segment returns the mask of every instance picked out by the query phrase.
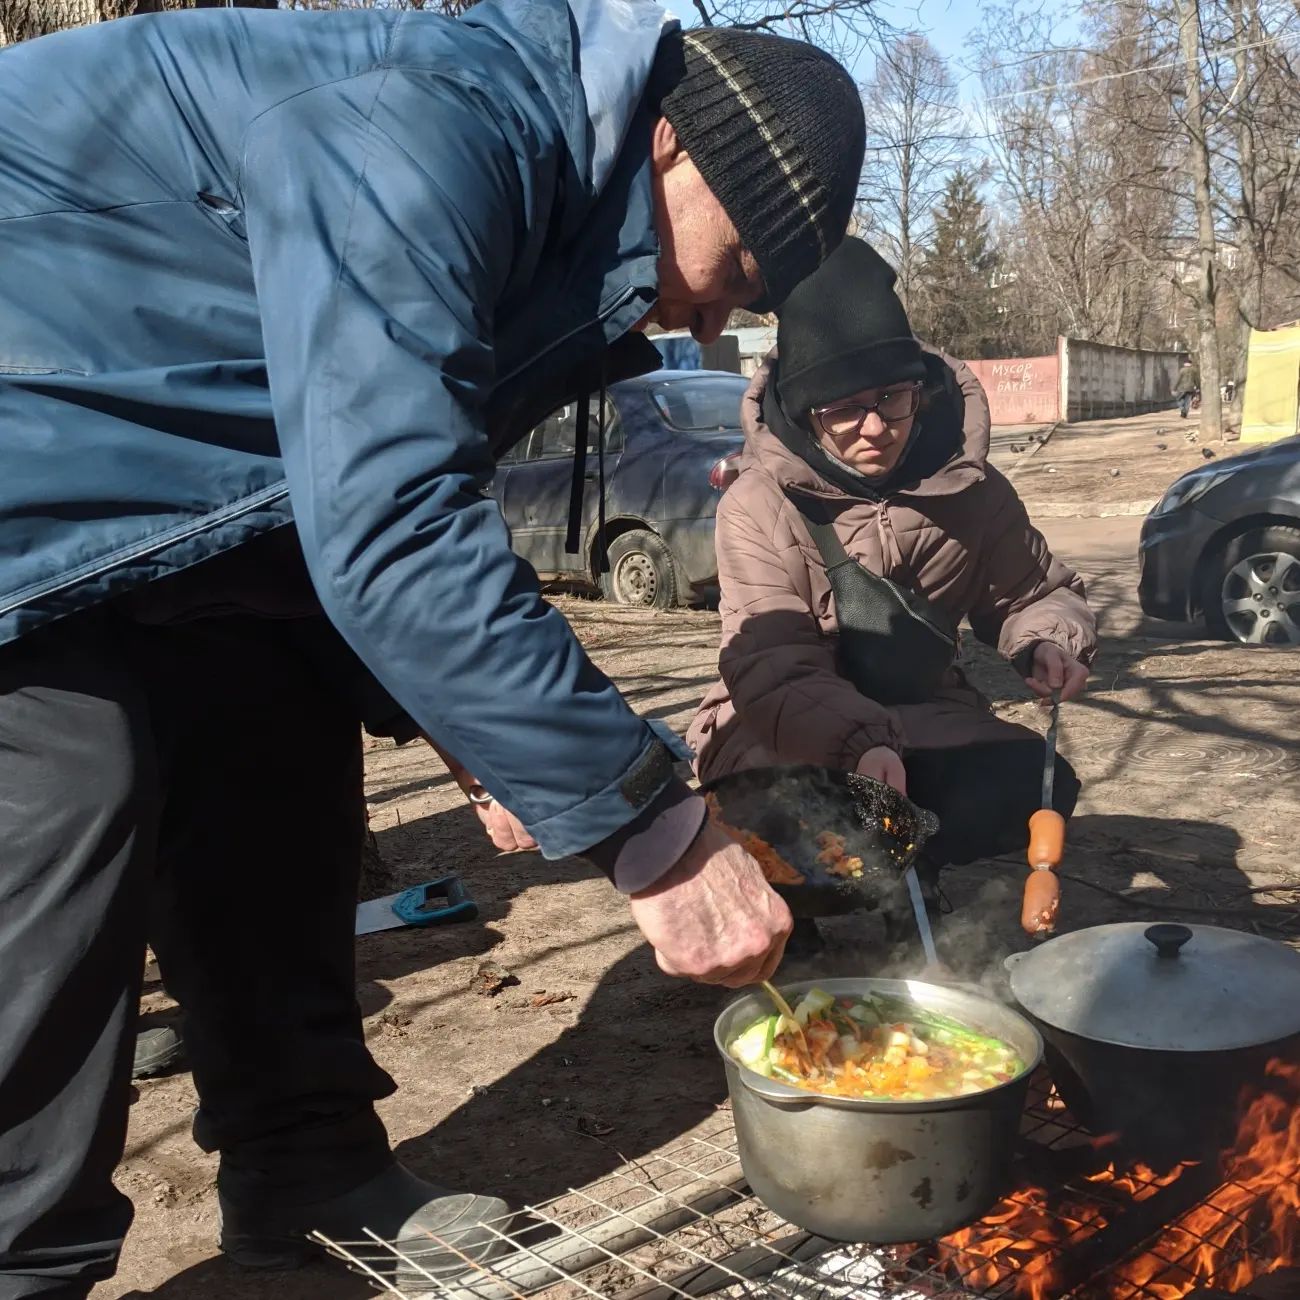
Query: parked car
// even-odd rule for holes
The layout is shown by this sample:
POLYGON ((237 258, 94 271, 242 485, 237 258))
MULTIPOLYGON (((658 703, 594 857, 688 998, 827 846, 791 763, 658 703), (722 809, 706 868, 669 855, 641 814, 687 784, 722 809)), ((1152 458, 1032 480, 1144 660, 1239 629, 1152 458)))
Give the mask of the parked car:
POLYGON ((1245 643, 1274 646, 1300 645, 1300 438, 1291 438, 1226 460, 1209 462, 1176 480, 1146 519, 1141 534, 1139 600, 1144 611, 1155 618, 1179 621, 1204 620, 1213 634, 1245 643))
POLYGON ((738 413, 748 381, 740 375, 709 371, 660 371, 613 385, 607 392, 605 454, 605 536, 608 572, 599 573, 597 428, 599 396, 591 396, 581 550, 576 555, 565 552, 575 445, 577 404, 566 405, 538 426, 500 462, 490 490, 501 506, 516 552, 531 563, 543 580, 567 580, 600 587, 608 598, 622 604, 663 609, 686 603, 717 585, 714 525, 719 496, 737 472, 734 463, 743 446, 738 413))

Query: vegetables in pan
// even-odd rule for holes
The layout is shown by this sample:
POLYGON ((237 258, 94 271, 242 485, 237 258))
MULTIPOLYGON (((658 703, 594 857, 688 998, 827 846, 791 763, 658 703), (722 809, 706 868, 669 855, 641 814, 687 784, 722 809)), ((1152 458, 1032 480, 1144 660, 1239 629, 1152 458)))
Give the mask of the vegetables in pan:
POLYGON ((845 836, 828 830, 817 833, 816 842, 818 848, 817 861, 824 866, 829 873, 835 875, 859 877, 863 874, 864 867, 861 857, 847 854, 845 836))
POLYGON ((761 866, 765 880, 774 885, 798 886, 805 883, 805 877, 786 861, 773 846, 757 834, 730 825, 723 819, 716 795, 709 793, 705 798, 711 820, 741 845, 761 866))
POLYGON ((763 1075, 825 1095, 888 1101, 934 1100, 985 1091, 1011 1081, 1023 1072, 1024 1064, 1010 1045, 901 998, 876 992, 865 997, 840 999, 814 988, 794 1008, 795 1024, 783 1015, 764 1016, 739 1033, 728 1046, 731 1056, 740 1064, 763 1075))

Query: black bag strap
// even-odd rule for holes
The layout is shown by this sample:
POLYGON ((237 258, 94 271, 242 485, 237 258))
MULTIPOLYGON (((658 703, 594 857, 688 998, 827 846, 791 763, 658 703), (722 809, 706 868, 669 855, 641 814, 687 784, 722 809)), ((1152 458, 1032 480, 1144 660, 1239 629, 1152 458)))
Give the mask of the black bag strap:
POLYGON ((848 554, 833 525, 828 507, 821 499, 783 489, 784 494, 799 513, 826 567, 829 581, 838 601, 843 593, 838 588, 841 581, 853 581, 871 590, 878 596, 891 600, 904 599, 914 614, 924 617, 934 630, 947 639, 956 640, 957 629, 950 615, 910 584, 897 584, 875 573, 848 554), (842 572, 846 568, 855 570, 858 576, 848 580, 842 572))
POLYGON ((884 586, 886 581, 872 573, 848 554, 832 523, 830 514, 824 502, 819 499, 783 489, 785 496, 799 513, 827 569, 828 575, 834 570, 849 564, 856 567, 873 583, 884 586))

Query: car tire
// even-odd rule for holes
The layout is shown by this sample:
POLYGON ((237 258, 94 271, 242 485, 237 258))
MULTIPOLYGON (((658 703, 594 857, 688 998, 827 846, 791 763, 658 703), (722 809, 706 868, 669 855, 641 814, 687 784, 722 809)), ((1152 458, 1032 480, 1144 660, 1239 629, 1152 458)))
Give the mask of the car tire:
POLYGON ((658 535, 646 529, 636 529, 619 535, 610 543, 607 554, 608 572, 601 575, 601 587, 606 599, 618 604, 634 607, 664 610, 674 608, 678 602, 677 572, 670 549, 658 535))
POLYGON ((1269 646, 1300 645, 1300 528, 1280 525, 1251 530, 1231 539, 1208 563, 1200 596, 1207 624, 1213 634, 1225 640, 1269 646))

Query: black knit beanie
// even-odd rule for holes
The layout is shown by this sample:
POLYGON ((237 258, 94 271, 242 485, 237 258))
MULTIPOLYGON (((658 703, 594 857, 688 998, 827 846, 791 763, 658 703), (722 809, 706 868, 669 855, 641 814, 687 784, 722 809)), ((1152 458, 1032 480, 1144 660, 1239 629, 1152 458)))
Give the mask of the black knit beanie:
POLYGON ((796 287, 780 310, 777 341, 780 360, 779 396, 790 417, 807 427, 810 409, 828 405, 856 392, 884 384, 925 379, 926 373, 920 344, 914 336, 906 313, 893 288, 896 276, 892 268, 867 242, 848 236, 820 268, 796 287))
POLYGON ((798 282, 815 270, 843 239, 855 203, 865 147, 864 115, 859 93, 849 73, 828 53, 803 42, 721 26, 669 32, 661 41, 648 92, 737 229, 743 243, 757 261, 768 292, 755 309, 767 310, 781 303, 798 282))

